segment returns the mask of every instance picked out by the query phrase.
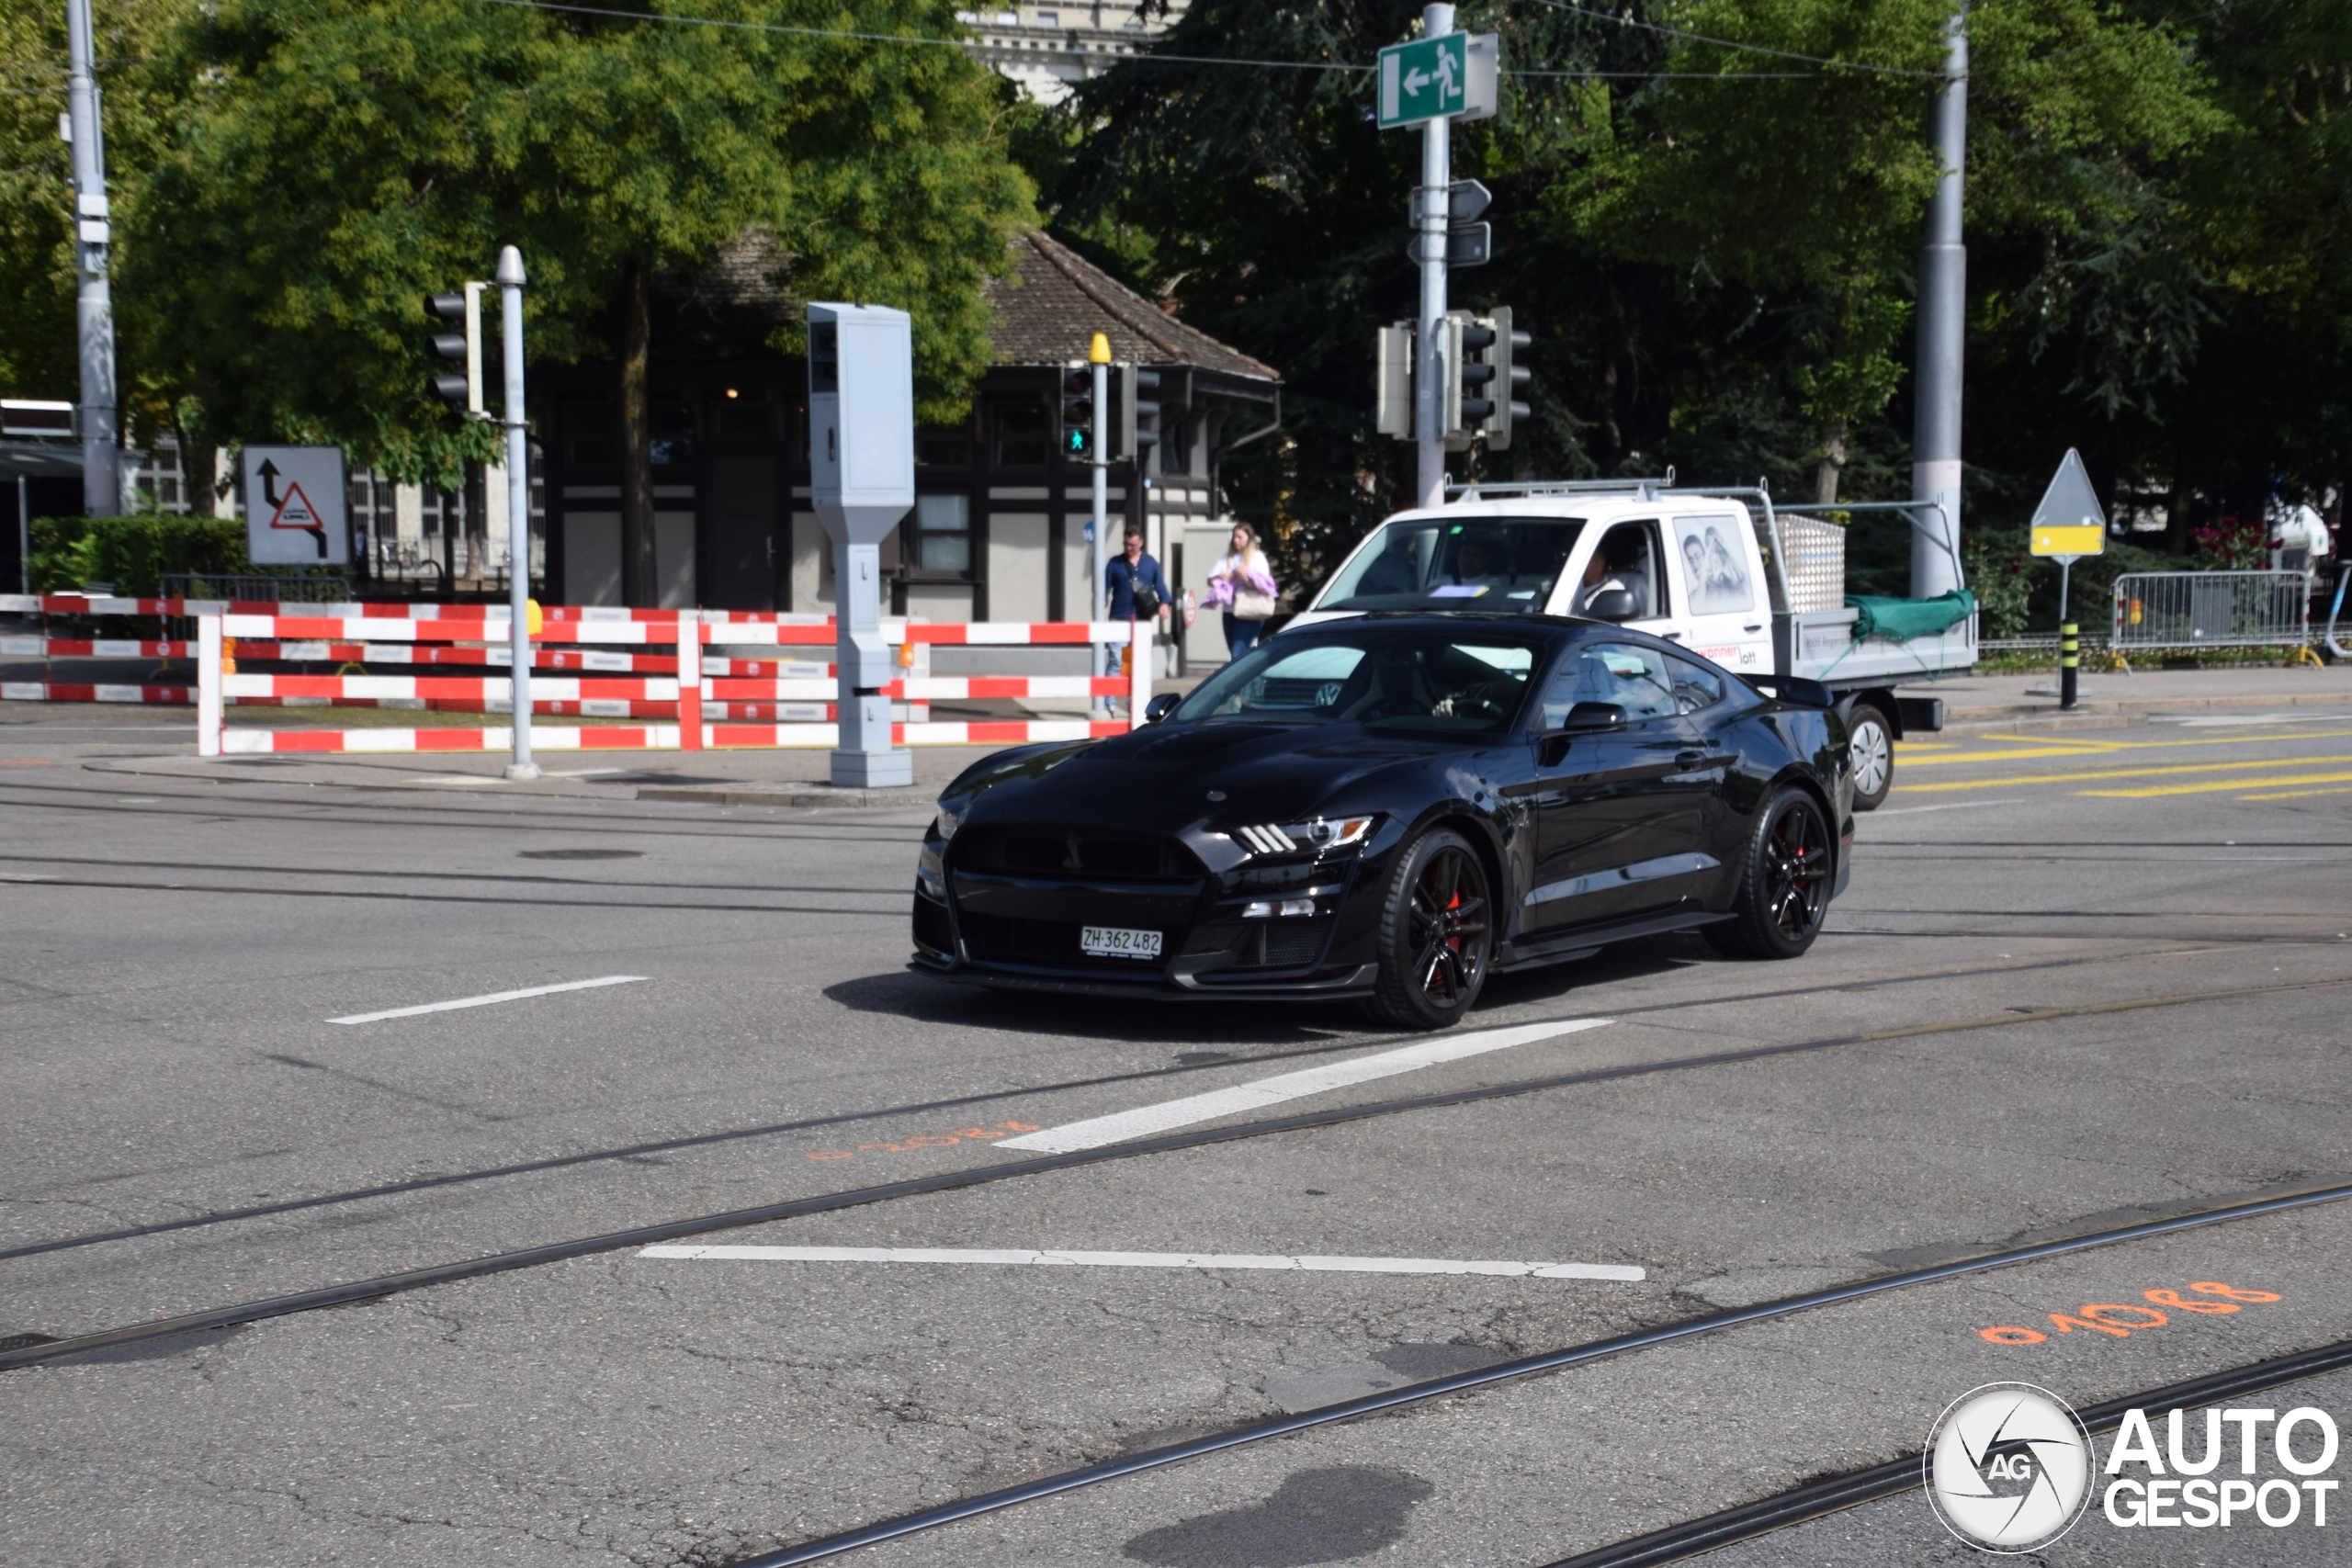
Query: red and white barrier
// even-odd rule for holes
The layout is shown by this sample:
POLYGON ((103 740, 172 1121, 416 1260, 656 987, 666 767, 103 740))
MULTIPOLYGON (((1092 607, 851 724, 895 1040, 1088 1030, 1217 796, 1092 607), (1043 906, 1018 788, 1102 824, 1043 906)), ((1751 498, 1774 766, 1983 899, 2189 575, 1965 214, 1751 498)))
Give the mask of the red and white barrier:
POLYGON ((0 682, 0 700, 173 705, 186 706, 193 700, 194 689, 187 686, 134 684, 0 682))
MULTIPOLYGON (((243 608, 197 614, 198 748, 200 756, 269 752, 351 753, 497 750, 514 744, 510 729, 223 730, 224 706, 238 702, 292 704, 367 702, 482 712, 512 709, 512 681, 502 675, 299 675, 228 673, 223 652, 241 649, 253 660, 332 659, 349 651, 384 662, 464 664, 484 669, 512 662, 506 649, 438 646, 503 641, 511 623, 503 606, 390 606, 445 614, 398 615, 343 604, 294 615, 250 613, 243 608)), ((669 725, 533 728, 551 750, 837 746, 831 665, 811 661, 783 676, 772 660, 704 660, 709 642, 820 646, 834 640, 831 622, 799 619, 740 620, 729 612, 638 612, 546 615, 540 637, 549 641, 670 646, 674 655, 604 654, 629 670, 611 677, 533 677, 533 712, 676 719, 669 725)), ((1138 725, 1151 697, 1151 623, 983 623, 938 625, 886 622, 885 637, 896 645, 1068 646, 1125 640, 1132 651, 1123 676, 901 676, 882 692, 908 706, 894 710, 894 745, 1000 745, 1082 739, 1121 733, 1138 725), (1130 705, 1126 719, 928 721, 929 700, 1051 699, 1092 700, 1123 695, 1130 705)), ((78 602, 138 604, 141 613, 181 613, 175 601, 78 602)), ((533 648, 532 668, 546 667, 542 650, 533 648)))
POLYGON ((190 657, 193 644, 179 640, 96 639, 51 638, 43 637, 0 637, 0 658, 36 658, 167 659, 190 657))

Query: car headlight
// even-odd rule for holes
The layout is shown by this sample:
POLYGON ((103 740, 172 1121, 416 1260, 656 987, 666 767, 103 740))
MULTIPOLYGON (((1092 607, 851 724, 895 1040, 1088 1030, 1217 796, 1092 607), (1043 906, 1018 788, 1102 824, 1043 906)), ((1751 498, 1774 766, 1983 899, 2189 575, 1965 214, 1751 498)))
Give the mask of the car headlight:
POLYGON ((1237 828, 1232 836, 1248 850, 1260 854, 1324 853, 1338 849, 1357 846, 1366 840, 1380 818, 1375 815, 1330 818, 1317 818, 1306 822, 1284 825, 1262 824, 1237 828))
POLYGON ((963 819, 961 815, 943 806, 938 809, 932 830, 943 843, 951 840, 962 825, 963 819))

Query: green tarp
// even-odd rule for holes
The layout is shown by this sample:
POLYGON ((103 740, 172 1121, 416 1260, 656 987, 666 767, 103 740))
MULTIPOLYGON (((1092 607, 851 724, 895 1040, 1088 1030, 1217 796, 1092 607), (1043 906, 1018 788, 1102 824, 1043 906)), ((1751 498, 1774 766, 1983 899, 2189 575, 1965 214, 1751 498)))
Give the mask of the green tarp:
POLYGON ((1918 637, 1939 635, 1974 612, 1977 606, 1973 595, 1963 590, 1955 590, 1927 600, 1870 595, 1846 595, 1844 604, 1859 611, 1852 633, 1857 641, 1872 638, 1905 643, 1918 637))

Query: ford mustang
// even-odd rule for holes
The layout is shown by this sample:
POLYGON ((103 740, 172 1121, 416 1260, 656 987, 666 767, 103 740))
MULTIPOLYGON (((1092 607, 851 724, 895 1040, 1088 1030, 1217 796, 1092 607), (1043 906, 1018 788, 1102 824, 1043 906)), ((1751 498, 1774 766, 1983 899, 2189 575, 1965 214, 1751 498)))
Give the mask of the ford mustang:
POLYGON ((1667 641, 1601 622, 1530 615, 1374 614, 1295 629, 1261 643, 1182 696, 1154 699, 1147 726, 1111 739, 1015 748, 975 763, 944 790, 919 857, 912 919, 915 966, 989 985, 1081 992, 1221 998, 1358 998, 1388 1025, 1422 1030, 1448 1027, 1470 1010, 1489 974, 1587 956, 1606 944, 1694 928, 1732 956, 1790 959, 1808 950, 1848 878, 1853 824, 1848 739, 1826 690, 1809 681, 1736 676, 1667 641))

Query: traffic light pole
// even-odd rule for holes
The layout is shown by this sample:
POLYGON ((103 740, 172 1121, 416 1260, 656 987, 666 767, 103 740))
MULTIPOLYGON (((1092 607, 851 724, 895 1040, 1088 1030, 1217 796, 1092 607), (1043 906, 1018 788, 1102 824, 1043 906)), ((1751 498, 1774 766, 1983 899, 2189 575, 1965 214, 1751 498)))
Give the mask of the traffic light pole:
MULTIPOLYGON (((1417 344, 1419 369, 1414 384, 1414 428, 1418 455, 1418 502, 1422 507, 1435 507, 1443 504, 1446 458, 1442 412, 1444 393, 1443 330, 1447 310, 1448 191, 1452 181, 1450 152, 1451 119, 1441 115, 1423 125, 1422 189, 1418 226, 1421 239, 1420 302, 1417 344)), ((1449 4, 1430 4, 1423 8, 1423 37, 1428 38, 1454 32, 1454 6, 1449 4)))
POLYGON ((78 285, 76 311, 80 368, 80 429, 83 442, 85 508, 92 515, 116 515, 121 512, 115 347, 107 267, 110 232, 97 88, 94 80, 94 40, 90 0, 67 0, 70 66, 69 113, 75 200, 75 248, 78 285))
MULTIPOLYGON (((1109 373, 1107 340, 1098 334, 1091 353, 1092 383, 1091 522, 1088 554, 1089 589, 1084 600, 1086 619, 1098 622, 1107 617, 1104 572, 1106 559, 1109 373)), ((1099 696, 1093 698, 1090 706, 1097 718, 1109 715, 1109 700, 1099 696)), ((1106 661, 1100 654, 1089 661, 1098 667, 1106 661)), ((1090 667, 1090 677, 1104 671, 1090 667)))
POLYGON ((536 779, 541 773, 532 756, 531 630, 528 618, 530 577, 528 447, 525 391, 522 292, 526 280, 524 265, 516 246, 503 247, 495 277, 501 290, 503 312, 503 415, 509 513, 510 636, 513 753, 504 776, 517 780, 536 779))

